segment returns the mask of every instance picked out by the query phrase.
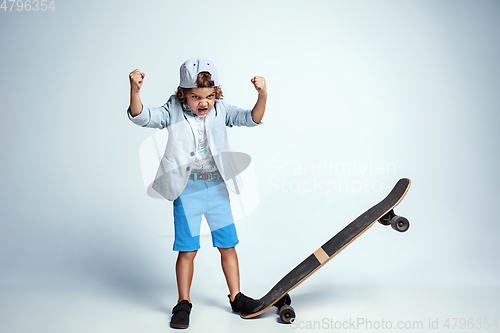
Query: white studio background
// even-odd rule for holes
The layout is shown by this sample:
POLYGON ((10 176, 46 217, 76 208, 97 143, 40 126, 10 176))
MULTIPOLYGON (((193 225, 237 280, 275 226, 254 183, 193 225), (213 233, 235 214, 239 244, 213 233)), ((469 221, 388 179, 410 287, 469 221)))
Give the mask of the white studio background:
MULTIPOLYGON (((269 96, 263 127, 228 129, 232 147, 251 156, 259 195, 259 206, 239 224, 242 279, 256 298, 287 272, 365 210, 382 199, 400 177, 412 178, 412 187, 396 212, 409 217, 410 230, 402 235, 377 224, 316 275, 309 287, 392 285, 419 287, 485 287, 498 290, 500 278, 498 237, 500 233, 495 213, 499 202, 499 114, 500 4, 496 1, 195 1, 55 1, 55 10, 35 11, 0 9, 1 119, 0 289, 31 291, 107 288, 127 300, 148 302, 169 312, 170 304, 152 296, 163 291, 176 298, 172 241, 171 203, 147 197, 142 184, 138 146, 155 131, 134 126, 125 116, 129 100, 128 74, 137 67, 147 75, 140 95, 145 106, 161 106, 177 88, 179 65, 186 59, 198 56, 210 58, 218 68, 226 101, 250 109, 258 96, 249 80, 256 74, 266 77, 269 96)), ((208 240, 200 251, 211 252, 208 240)), ((207 256, 218 269, 218 258, 207 256)))

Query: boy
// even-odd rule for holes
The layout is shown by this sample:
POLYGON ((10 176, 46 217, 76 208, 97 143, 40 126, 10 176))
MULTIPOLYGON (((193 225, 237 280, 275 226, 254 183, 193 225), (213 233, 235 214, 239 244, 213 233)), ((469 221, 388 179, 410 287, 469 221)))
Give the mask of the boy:
POLYGON ((180 70, 180 83, 176 93, 160 108, 143 108, 139 94, 145 75, 137 69, 130 73, 131 94, 128 115, 131 121, 143 127, 168 128, 169 137, 164 155, 153 184, 153 188, 164 197, 174 203, 174 226, 175 232, 174 251, 179 251, 176 266, 176 274, 179 298, 177 304, 173 309, 170 326, 176 328, 188 328, 191 309, 190 290, 194 269, 194 259, 199 248, 199 235, 202 216, 205 215, 211 231, 213 246, 218 248, 221 255, 221 264, 229 290, 230 304, 234 312, 253 312, 260 304, 241 293, 238 262, 235 245, 239 242, 234 224, 226 185, 239 194, 238 171, 230 153, 227 141, 226 126, 255 126, 261 123, 266 108, 267 92, 265 79, 257 76, 250 79, 258 93, 258 98, 253 110, 246 110, 225 104, 222 100, 222 93, 216 68, 209 60, 201 58, 193 58, 182 64, 180 70))

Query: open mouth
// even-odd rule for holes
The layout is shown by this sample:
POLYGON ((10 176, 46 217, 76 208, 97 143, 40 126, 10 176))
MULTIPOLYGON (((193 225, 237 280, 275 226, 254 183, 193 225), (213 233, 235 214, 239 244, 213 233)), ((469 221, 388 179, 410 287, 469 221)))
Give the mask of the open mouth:
POLYGON ((206 114, 208 110, 208 108, 199 108, 198 111, 199 114, 206 114))

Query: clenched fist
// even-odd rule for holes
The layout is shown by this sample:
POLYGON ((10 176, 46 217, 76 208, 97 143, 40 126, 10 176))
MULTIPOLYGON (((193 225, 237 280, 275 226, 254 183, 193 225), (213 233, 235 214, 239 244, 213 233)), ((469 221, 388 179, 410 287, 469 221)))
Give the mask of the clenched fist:
POLYGON ((264 78, 259 76, 255 76, 255 77, 251 79, 251 81, 254 85, 255 88, 258 92, 260 96, 267 96, 267 93, 266 82, 264 78))
POLYGON ((261 121, 264 115, 266 107, 267 93, 266 82, 264 78, 259 76, 255 76, 251 81, 258 93, 258 98, 256 103, 252 111, 252 118, 255 123, 259 124, 261 121))
POLYGON ((131 87, 131 92, 136 93, 141 89, 145 75, 145 73, 139 71, 139 69, 136 69, 129 74, 129 78, 131 87))

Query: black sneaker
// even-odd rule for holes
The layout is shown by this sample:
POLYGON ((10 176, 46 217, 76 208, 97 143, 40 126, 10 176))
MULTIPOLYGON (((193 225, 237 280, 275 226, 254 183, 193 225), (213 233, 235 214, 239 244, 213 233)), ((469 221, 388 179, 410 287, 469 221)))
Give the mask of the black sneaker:
MULTIPOLYGON (((234 312, 247 313, 252 313, 257 312, 257 311, 261 305, 261 303, 259 300, 255 300, 247 296, 240 292, 235 296, 234 302, 230 300, 230 302, 231 307, 234 312)), ((228 295, 229 299, 230 299, 230 295, 228 295)))
POLYGON ((193 305, 186 300, 183 300, 175 306, 172 311, 173 314, 171 318, 170 325, 173 329, 174 328, 184 329, 189 327, 189 318, 192 306, 193 305))

